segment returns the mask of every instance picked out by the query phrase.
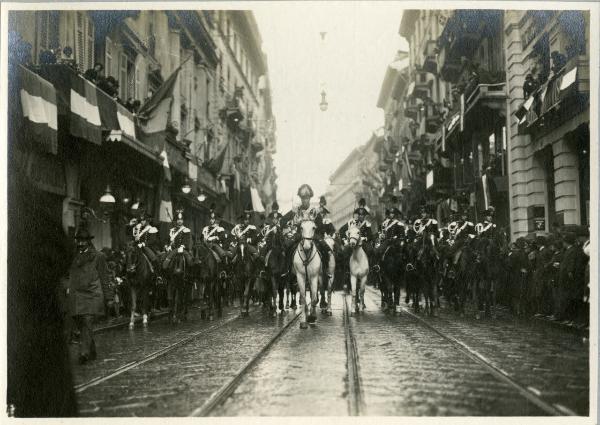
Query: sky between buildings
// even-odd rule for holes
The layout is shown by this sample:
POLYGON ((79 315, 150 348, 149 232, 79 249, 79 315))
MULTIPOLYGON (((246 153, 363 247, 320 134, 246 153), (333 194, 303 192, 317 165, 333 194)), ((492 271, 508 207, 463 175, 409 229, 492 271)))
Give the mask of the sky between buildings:
POLYGON ((372 133, 383 125, 383 112, 375 106, 387 65, 393 61, 397 50, 408 50, 408 44, 398 33, 402 12, 401 4, 393 2, 357 2, 302 5, 274 3, 269 2, 268 7, 257 7, 254 11, 263 40, 263 50, 267 53, 272 91, 274 113, 277 121, 277 152, 275 159, 278 176, 278 199, 281 209, 287 211, 293 204, 297 206, 296 190, 303 183, 311 184, 317 197, 326 191, 329 176, 353 148, 366 143, 372 133), (323 89, 327 93, 328 111, 322 112, 319 106, 323 89), (327 32, 323 41, 320 32, 327 32))

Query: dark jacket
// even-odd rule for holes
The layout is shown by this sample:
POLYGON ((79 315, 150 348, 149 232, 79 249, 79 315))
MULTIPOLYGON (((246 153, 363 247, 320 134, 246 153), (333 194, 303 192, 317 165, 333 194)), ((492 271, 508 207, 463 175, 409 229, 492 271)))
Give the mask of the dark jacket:
POLYGON ((112 299, 110 291, 108 276, 108 270, 105 256, 91 245, 88 250, 82 254, 77 254, 69 271, 70 287, 70 298, 72 298, 73 315, 104 315, 104 302, 112 299))
POLYGON ((579 245, 574 244, 565 250, 562 261, 561 262, 559 274, 559 285, 570 294, 570 298, 577 298, 583 295, 584 285, 585 264, 586 260, 585 255, 579 245))

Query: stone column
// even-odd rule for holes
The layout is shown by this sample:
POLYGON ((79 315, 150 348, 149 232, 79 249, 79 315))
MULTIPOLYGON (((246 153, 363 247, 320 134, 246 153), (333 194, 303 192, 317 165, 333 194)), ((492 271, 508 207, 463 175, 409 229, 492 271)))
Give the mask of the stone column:
POLYGON ((572 146, 568 144, 567 140, 563 137, 552 144, 552 148, 554 157, 554 169, 556 212, 557 216, 562 215, 565 224, 580 224, 579 180, 578 157, 572 146))

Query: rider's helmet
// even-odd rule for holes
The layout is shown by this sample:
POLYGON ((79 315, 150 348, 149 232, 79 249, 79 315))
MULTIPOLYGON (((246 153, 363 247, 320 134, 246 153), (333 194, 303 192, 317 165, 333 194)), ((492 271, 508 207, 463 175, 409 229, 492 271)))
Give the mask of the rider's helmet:
POLYGON ((183 224, 184 216, 184 212, 183 208, 182 208, 175 210, 175 216, 174 214, 173 220, 175 223, 179 224, 180 220, 182 225, 183 224))
POLYGON ((319 203, 321 211, 324 214, 329 214, 330 212, 326 207, 327 203, 326 199, 323 195, 322 197, 321 195, 319 203))
POLYGON ((354 214, 358 215, 359 219, 364 219, 368 214, 369 216, 369 212, 366 206, 366 202, 364 198, 361 198, 358 203, 359 207, 354 210, 354 214))
POLYGON ((243 220, 250 220, 253 212, 252 205, 250 204, 248 204, 245 209, 243 213, 240 215, 240 219, 243 220))
POLYGON ((302 184, 299 188, 297 194, 300 198, 311 198, 315 195, 311 187, 307 184, 302 184))
POLYGON ((267 216, 273 221, 282 218, 282 214, 279 211, 279 206, 277 202, 276 201, 272 203, 271 213, 267 216))

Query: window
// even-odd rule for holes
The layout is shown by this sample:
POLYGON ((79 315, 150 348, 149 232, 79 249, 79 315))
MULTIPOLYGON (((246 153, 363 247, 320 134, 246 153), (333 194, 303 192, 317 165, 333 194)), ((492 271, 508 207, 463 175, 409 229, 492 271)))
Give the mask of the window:
POLYGON ((118 77, 119 85, 119 95, 121 99, 126 100, 128 96, 127 95, 128 82, 127 67, 127 55, 121 52, 119 56, 119 73, 118 77))
POLYGON ((94 27, 93 23, 89 18, 86 12, 76 12, 75 29, 75 60, 79 68, 83 71, 92 67, 94 62, 94 27))
POLYGON ((113 74, 113 69, 112 48, 112 40, 108 37, 106 37, 105 42, 105 76, 109 76, 113 74))

